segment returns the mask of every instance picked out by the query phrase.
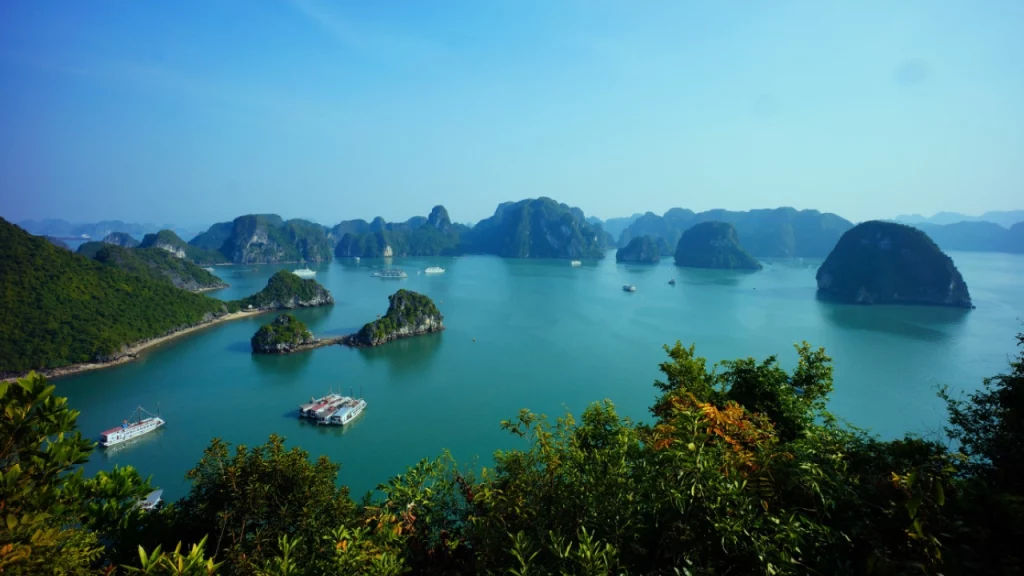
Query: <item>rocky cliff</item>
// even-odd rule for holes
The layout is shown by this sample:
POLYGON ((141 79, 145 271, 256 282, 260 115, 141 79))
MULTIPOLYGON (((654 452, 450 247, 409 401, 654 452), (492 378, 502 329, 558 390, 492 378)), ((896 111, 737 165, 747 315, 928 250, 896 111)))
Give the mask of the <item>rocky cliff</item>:
POLYGON ((762 266, 740 246, 735 228, 730 224, 722 222, 705 222, 696 225, 683 232, 675 251, 675 263, 680 266, 703 268, 759 270, 762 266))
POLYGON ((561 204, 550 198, 541 198, 501 203, 493 216, 480 222, 464 235, 463 252, 495 254, 502 257, 526 258, 602 259, 604 255, 606 237, 601 226, 587 222, 581 210, 561 204))
POLYGON ((332 233, 341 235, 335 249, 335 256, 340 258, 359 257, 367 258, 445 255, 459 253, 460 236, 467 228, 451 222, 445 208, 439 205, 434 207, 428 217, 414 217, 405 222, 389 223, 378 217, 368 224, 360 220, 343 222, 332 229, 332 233))
POLYGON ((839 301, 862 304, 918 304, 972 308, 971 298, 967 286, 952 260, 922 231, 910 226, 887 222, 871 221, 859 224, 844 234, 818 271, 816 277, 819 294, 839 301))
POLYGON ((311 307, 334 304, 334 300, 330 293, 321 285, 312 279, 302 279, 289 271, 283 270, 276 273, 270 278, 266 287, 256 294, 235 302, 241 310, 251 309, 262 310, 291 309, 302 307, 311 307))
POLYGON ((100 263, 155 280, 167 282, 178 288, 194 292, 222 288, 228 286, 220 278, 185 258, 180 258, 168 251, 156 247, 144 248, 127 248, 110 244, 100 244, 101 247, 92 254, 92 258, 100 263))
POLYGON ((227 261, 220 253, 189 245, 174 232, 166 229, 156 233, 146 234, 140 244, 138 248, 154 248, 163 250, 177 258, 187 259, 196 264, 203 265, 222 263, 227 261))
POLYGON ((436 332, 444 331, 443 317, 430 298, 418 293, 402 289, 389 297, 389 307, 385 316, 367 324, 357 333, 344 338, 341 343, 350 346, 377 346, 397 339, 436 332))
POLYGON ((238 263, 269 263, 302 261, 315 262, 325 261, 331 259, 333 244, 327 230, 319 224, 299 219, 284 221, 280 216, 272 214, 242 215, 233 221, 214 224, 205 232, 193 238, 189 244, 192 248, 218 252, 226 261, 238 263))
POLYGON ((119 232, 113 232, 102 239, 103 243, 129 248, 139 247, 140 242, 127 233, 119 232))
POLYGON ((251 339, 251 346, 253 353, 264 354, 279 354, 293 352, 300 348, 309 346, 315 343, 316 339, 308 329, 305 324, 298 320, 292 314, 281 314, 272 323, 261 326, 251 339))
POLYGON ((633 238, 627 246, 619 249, 616 253, 616 262, 656 263, 660 261, 661 247, 659 247, 659 242, 664 243, 663 239, 656 240, 649 236, 645 235, 640 237, 633 238))

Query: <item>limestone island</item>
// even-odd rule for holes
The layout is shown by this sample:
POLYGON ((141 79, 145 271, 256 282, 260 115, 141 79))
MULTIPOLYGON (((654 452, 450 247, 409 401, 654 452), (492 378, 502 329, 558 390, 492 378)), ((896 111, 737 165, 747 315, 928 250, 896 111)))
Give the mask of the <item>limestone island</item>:
POLYGON ((291 272, 286 270, 281 270, 270 278, 266 287, 256 294, 237 301, 242 310, 271 310, 321 306, 335 303, 332 295, 321 285, 313 279, 302 279, 291 272))
POLYGON ((740 246, 736 231, 733 225, 724 222, 710 221, 697 224, 683 232, 677 245, 674 258, 677 266, 718 269, 761 270, 761 264, 740 246))
POLYGON ((655 239, 648 235, 641 236, 632 238, 626 246, 616 250, 616 262, 655 263, 660 262, 661 244, 665 244, 665 240, 661 238, 655 239))
POLYGON ((966 283, 950 258, 922 231, 911 226, 881 221, 869 221, 858 225, 844 233, 816 274, 819 295, 842 302, 862 304, 915 304, 969 308, 973 307, 966 283))
POLYGON ((339 343, 342 339, 341 337, 324 339, 316 338, 304 323, 297 319, 291 314, 286 313, 278 316, 272 323, 261 326, 251 339, 251 346, 253 354, 284 354, 317 348, 339 343))
POLYGON ((352 347, 378 346, 396 339, 444 331, 443 317, 429 297, 409 290, 401 289, 389 297, 389 307, 385 316, 363 326, 357 333, 344 337, 340 343, 352 347))

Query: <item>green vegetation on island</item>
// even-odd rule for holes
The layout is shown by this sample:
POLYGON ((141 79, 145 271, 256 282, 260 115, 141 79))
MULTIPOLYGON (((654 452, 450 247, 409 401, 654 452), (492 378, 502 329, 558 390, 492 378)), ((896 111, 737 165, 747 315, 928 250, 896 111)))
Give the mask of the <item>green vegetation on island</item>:
POLYGON ((870 221, 859 224, 845 233, 816 273, 818 292, 824 297, 844 302, 863 304, 920 304, 972 308, 971 298, 966 284, 953 262, 925 233, 911 226, 888 222, 870 221))
POLYGON ((309 307, 333 304, 334 300, 330 293, 314 279, 303 279, 286 270, 280 270, 269 279, 266 287, 258 293, 234 302, 241 310, 254 309, 258 310, 287 309, 303 307, 309 307))
POLYGON ((787 208, 734 211, 718 209, 698 213, 675 207, 661 216, 649 212, 636 220, 619 236, 619 246, 625 246, 634 237, 645 235, 665 239, 671 249, 662 256, 671 255, 684 231, 699 223, 713 221, 729 223, 736 228, 738 241, 752 254, 762 257, 824 257, 835 245, 842 234, 853 226, 850 222, 834 214, 819 212, 815 210, 798 210, 787 208))
POLYGON ((342 574, 693 574, 799 575, 804 574, 1016 574, 1024 563, 1020 542, 1024 535, 1024 408, 1024 351, 1011 361, 1010 372, 986 380, 984 388, 963 399, 942 392, 950 416, 946 434, 957 443, 911 436, 885 441, 846 425, 825 410, 833 388, 831 359, 822 350, 799 344, 794 370, 784 370, 776 358, 728 360, 711 367, 689 347, 678 344, 666 350, 650 424, 620 417, 608 400, 588 407, 578 420, 569 414, 553 422, 526 409, 500 426, 518 439, 514 448, 494 452, 494 466, 481 469, 458 464, 448 453, 417 463, 358 502, 337 484, 340 464, 287 445, 274 434, 264 446, 236 446, 215 438, 186 478, 191 487, 184 499, 147 514, 135 505, 152 488, 137 470, 124 466, 89 477, 72 471, 88 459, 95 445, 75 430, 77 415, 38 374, 0 388, 0 438, 0 496, 6 520, 0 524, 0 567, 6 575, 147 573, 152 576, 342 574))
POLYGON ((654 239, 650 236, 645 235, 640 237, 636 237, 631 240, 628 245, 617 250, 616 255, 616 262, 622 262, 655 263, 660 261, 660 256, 663 250, 665 241, 663 238, 654 239))
POLYGON ((251 347, 253 352, 266 354, 291 352, 297 348, 315 343, 315 338, 305 324, 290 314, 281 314, 272 323, 261 326, 251 339, 251 347))
POLYGON ((163 250, 179 258, 187 258, 194 263, 200 265, 206 265, 224 263, 228 261, 224 256, 216 252, 195 247, 188 244, 172 231, 167 229, 154 233, 145 235, 139 246, 141 248, 155 248, 163 250))
POLYGON ((600 224, 592 224, 587 221, 582 211, 557 202, 550 198, 542 197, 514 202, 509 202, 499 205, 493 216, 478 223, 463 236, 462 251, 468 253, 482 253, 514 258, 602 259, 604 255, 606 236, 600 224))
POLYGON ((332 244, 324 227, 315 223, 299 219, 285 221, 279 216, 271 214, 239 216, 234 221, 214 224, 205 232, 193 238, 189 244, 194 249, 217 254, 224 261, 239 263, 269 263, 302 261, 317 262, 330 260, 332 256, 332 244))
POLYGON ((109 234, 102 239, 102 243, 115 245, 127 248, 134 248, 139 246, 140 242, 127 233, 121 232, 114 232, 109 234))
POLYGON ((396 339, 441 331, 444 330, 443 316, 429 297, 409 290, 401 289, 389 297, 389 307, 385 316, 364 325, 358 332, 343 339, 342 343, 351 346, 377 346, 396 339))
POLYGON ((761 269, 761 264, 740 246, 735 228, 730 224, 722 222, 703 222, 685 230, 678 243, 675 254, 675 263, 680 266, 702 268, 756 270, 761 269))
POLYGON ((460 236, 467 228, 452 223, 444 206, 435 206, 427 218, 414 218, 404 223, 386 223, 380 217, 368 224, 364 220, 344 222, 335 227, 335 232, 341 235, 334 252, 338 258, 360 257, 367 258, 380 258, 385 256, 390 248, 390 255, 395 257, 448 255, 459 253, 460 236))
POLYGON ((67 366, 71 364, 101 361, 115 357, 126 346, 206 321, 227 311, 224 302, 178 289, 166 281, 127 272, 55 247, 42 238, 33 236, 0 218, 0 282, 2 299, 0 314, 0 373, 8 374, 67 366))
POLYGON ((156 247, 146 248, 125 248, 115 245, 103 244, 92 257, 100 263, 155 280, 168 282, 178 288, 194 292, 226 287, 227 285, 218 277, 187 259, 179 258, 167 251, 156 247))

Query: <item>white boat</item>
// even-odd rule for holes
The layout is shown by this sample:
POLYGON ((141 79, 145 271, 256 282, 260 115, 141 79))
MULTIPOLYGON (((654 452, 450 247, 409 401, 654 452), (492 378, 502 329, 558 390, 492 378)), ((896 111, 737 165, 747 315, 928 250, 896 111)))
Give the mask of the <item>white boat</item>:
POLYGON ((146 498, 139 501, 137 506, 144 511, 150 511, 155 510, 162 500, 163 489, 157 489, 148 494, 146 498))
POLYGON ((100 444, 105 447, 113 446, 154 431, 165 423, 159 416, 150 413, 139 406, 134 413, 135 421, 133 422, 128 419, 124 420, 120 426, 105 431, 101 433, 100 444), (143 412, 149 416, 145 418, 142 417, 143 412))
POLYGON ((360 415, 367 405, 366 401, 362 399, 346 398, 337 410, 322 420, 318 419, 318 424, 342 426, 346 425, 352 421, 360 415))
POLYGON ((403 271, 399 269, 386 269, 373 273, 374 278, 375 277, 386 279, 402 279, 407 278, 407 274, 403 271))
POLYGON ((582 264, 582 262, 578 260, 572 260, 569 264, 573 267, 580 267, 582 264))
POLYGON ((433 266, 425 269, 424 272, 426 274, 441 274, 445 273, 445 269, 440 267, 433 266))
POLYGON ((206 267, 203 269, 211 273, 215 273, 215 272, 214 268, 210 267, 206 267))
POLYGON ((624 285, 622 289, 627 292, 634 292, 637 290, 636 289, 635 285, 631 285, 627 284, 628 285, 624 285))
POLYGON ((315 418, 325 410, 333 403, 340 402, 343 398, 340 394, 330 393, 318 399, 312 397, 309 403, 305 404, 299 406, 299 417, 315 418))
POLYGON ((312 278, 315 276, 316 272, 308 268, 304 268, 302 269, 296 269, 292 273, 301 278, 312 278))
POLYGON ((354 256, 354 261, 356 262, 360 262, 360 257, 356 256, 355 258, 354 256))

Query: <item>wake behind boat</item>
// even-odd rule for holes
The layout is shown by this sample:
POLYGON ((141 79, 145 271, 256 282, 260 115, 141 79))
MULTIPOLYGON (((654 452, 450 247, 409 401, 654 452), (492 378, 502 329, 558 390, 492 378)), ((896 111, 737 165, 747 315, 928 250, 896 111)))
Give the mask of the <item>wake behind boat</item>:
POLYGON ((121 426, 107 430, 101 433, 100 444, 105 447, 113 446, 146 434, 155 430, 165 423, 158 415, 153 415, 139 406, 133 414, 135 420, 133 423, 130 418, 123 421, 121 426), (143 419, 143 412, 149 416, 143 419))
POLYGON ((301 278, 313 278, 317 272, 308 268, 304 268, 302 269, 296 269, 292 273, 301 278))

